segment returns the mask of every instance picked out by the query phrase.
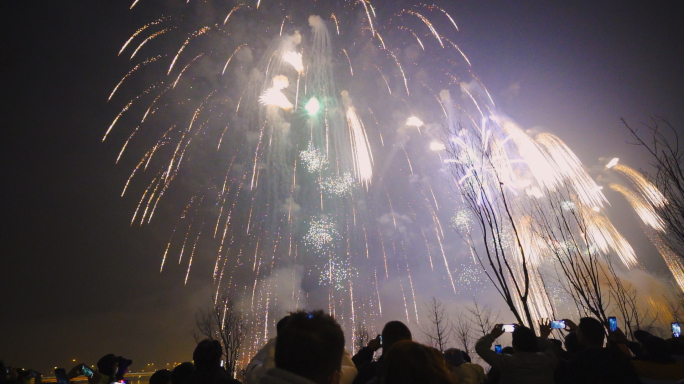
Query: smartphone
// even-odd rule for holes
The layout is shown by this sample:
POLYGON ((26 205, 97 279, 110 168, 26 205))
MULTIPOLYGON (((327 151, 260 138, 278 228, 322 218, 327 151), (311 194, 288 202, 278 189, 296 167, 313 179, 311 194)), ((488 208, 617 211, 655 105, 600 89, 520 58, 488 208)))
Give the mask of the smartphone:
POLYGON ((677 322, 673 322, 672 324, 671 322, 672 334, 674 338, 679 338, 681 335, 681 328, 679 323, 677 322))
POLYGON ((495 349, 496 353, 501 354, 502 354, 502 346, 500 345, 495 345, 495 349))
POLYGON ((85 376, 89 378, 90 378, 94 375, 94 371, 92 369, 85 365, 84 364, 81 368, 81 373, 85 376))
POLYGON ((64 368, 58 368, 54 370, 54 371, 57 384, 68 384, 67 374, 64 368))
POLYGON ((378 335, 379 337, 380 344, 383 345, 383 342, 382 335, 378 335))
POLYGON ((610 317, 608 318, 609 324, 609 329, 611 332, 615 332, 617 329, 617 321, 616 317, 610 317))
POLYGON ((556 321, 551 321, 550 325, 551 329, 565 329, 566 327, 566 325, 564 320, 554 320, 556 321))
POLYGON ((510 333, 514 331, 516 326, 515 324, 506 324, 505 326, 504 324, 502 328, 504 332, 506 332, 510 333))

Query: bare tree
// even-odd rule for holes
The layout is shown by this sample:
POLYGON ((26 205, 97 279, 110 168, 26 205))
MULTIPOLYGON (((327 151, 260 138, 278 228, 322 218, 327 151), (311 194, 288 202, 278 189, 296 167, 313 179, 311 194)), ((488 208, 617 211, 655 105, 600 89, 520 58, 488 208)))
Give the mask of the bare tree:
POLYGON ((498 320, 499 314, 493 315, 492 310, 489 306, 482 306, 475 300, 473 300, 473 305, 466 308, 469 313, 469 318, 472 324, 472 327, 477 335, 478 338, 486 335, 491 331, 498 320))
POLYGON ((638 305, 639 296, 636 288, 628 282, 623 282, 617 274, 612 264, 613 263, 609 263, 610 279, 608 279, 608 283, 611 296, 619 314, 621 315, 627 335, 630 339, 634 340, 634 331, 641 329, 648 330, 652 329, 658 320, 658 313, 652 313, 648 308, 644 311, 640 311, 638 305))
POLYGON ((234 376, 239 353, 246 334, 246 327, 243 315, 236 307, 231 298, 227 296, 223 296, 220 301, 218 301, 211 307, 207 309, 200 309, 196 315, 196 331, 192 332, 196 342, 203 338, 208 338, 213 340, 217 340, 221 343, 226 361, 225 368, 231 376, 234 376))
POLYGON ((472 239, 473 230, 469 228, 459 230, 471 248, 486 275, 519 323, 526 324, 534 331, 533 310, 531 300, 531 292, 536 272, 530 261, 529 249, 523 242, 521 223, 516 218, 517 208, 509 196, 510 191, 500 172, 500 165, 496 159, 496 148, 483 144, 479 132, 471 128, 469 135, 473 138, 470 144, 459 144, 453 141, 449 142, 449 153, 453 159, 451 170, 453 178, 459 182, 458 191, 468 210, 473 216, 479 230, 483 251, 474 245, 479 243, 472 239))
POLYGON ((624 119, 620 119, 636 141, 634 144, 645 148, 651 155, 651 164, 656 172, 646 175, 667 200, 666 204, 653 207, 665 223, 666 233, 663 238, 668 247, 680 258, 684 258, 684 147, 680 146, 682 137, 681 130, 677 130, 666 118, 658 117, 651 117, 650 122, 644 125, 648 139, 642 138, 637 129, 630 126, 624 119))
POLYGON ((555 258, 559 280, 573 300, 579 312, 584 315, 593 315, 608 326, 608 318, 606 311, 610 304, 610 296, 605 294, 603 283, 613 277, 606 271, 604 258, 599 251, 593 236, 597 235, 591 227, 591 221, 596 221, 595 212, 580 205, 572 204, 563 208, 564 202, 571 201, 559 192, 550 194, 544 203, 538 202, 534 204, 534 230, 546 243, 555 258))
POLYGON ((424 333, 427 341, 427 344, 443 352, 447 349, 453 333, 453 326, 449 318, 445 316, 445 309, 442 303, 433 296, 431 300, 426 306, 428 311, 428 317, 430 324, 425 328, 420 330, 424 333))
POLYGON ((456 345, 462 350, 469 353, 473 351, 473 328, 470 320, 466 314, 462 312, 457 312, 455 319, 456 319, 453 323, 453 335, 456 340, 456 345))
POLYGON ((667 303, 668 312, 672 314, 673 322, 684 322, 684 294, 678 293, 673 297, 663 297, 667 303))

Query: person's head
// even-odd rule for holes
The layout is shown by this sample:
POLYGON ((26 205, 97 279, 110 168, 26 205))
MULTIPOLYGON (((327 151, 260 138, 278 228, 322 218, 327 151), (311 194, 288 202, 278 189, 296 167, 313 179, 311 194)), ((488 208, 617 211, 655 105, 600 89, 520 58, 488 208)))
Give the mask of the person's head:
POLYGON ((306 378, 318 384, 339 383, 342 358, 345 343, 343 331, 337 322, 330 316, 318 310, 311 312, 298 311, 290 314, 290 318, 278 333, 275 351, 275 363, 276 367, 306 378))
POLYGON ((279 320, 278 323, 276 325, 276 335, 278 335, 289 319, 291 317, 288 315, 279 320))
POLYGON ((591 317, 582 317, 578 325, 577 335, 580 345, 586 348, 593 348, 595 347, 602 348, 604 343, 605 335, 604 327, 600 321, 591 317))
POLYGON ((162 369, 157 371, 152 375, 151 376, 149 380, 149 384, 172 384, 172 372, 167 369, 162 369))
POLYGON ((393 344, 399 341, 406 340, 412 340, 412 336, 410 331, 406 325, 399 321, 391 321, 386 323, 382 331, 382 343, 383 353, 391 348, 393 344))
POLYGON ((465 362, 464 354, 461 350, 454 348, 450 348, 445 351, 443 355, 445 362, 450 365, 454 367, 458 367, 465 362))
POLYGON ((218 340, 205 339, 200 342, 195 349, 193 355, 193 359, 197 370, 202 370, 220 367, 221 358, 223 354, 223 348, 218 340))
POLYGON ((125 358, 121 356, 117 356, 116 360, 117 362, 117 368, 118 366, 117 372, 115 376, 116 377, 116 381, 123 381, 124 375, 127 373, 128 369, 133 362, 129 359, 125 358))
POLYGON ((569 332, 565 337, 564 343, 566 351, 569 353, 574 353, 579 352, 582 348, 582 346, 580 345, 578 337, 576 332, 569 332))
POLYGON ((113 376, 117 373, 118 369, 118 362, 117 357, 113 354, 107 354, 100 359, 97 363, 98 372, 104 375, 109 376, 113 376))
POLYGON ((516 326, 512 334, 512 345, 515 352, 530 352, 532 353, 537 352, 537 343, 536 336, 531 329, 521 325, 516 326))
POLYGON ((184 362, 174 368, 172 372, 172 384, 194 384, 193 376, 195 371, 195 366, 190 362, 184 362))
POLYGON ((386 353, 382 366, 381 384, 411 384, 415 383, 438 384, 451 384, 452 380, 449 372, 440 353, 432 348, 421 345, 410 340, 397 341, 386 353))

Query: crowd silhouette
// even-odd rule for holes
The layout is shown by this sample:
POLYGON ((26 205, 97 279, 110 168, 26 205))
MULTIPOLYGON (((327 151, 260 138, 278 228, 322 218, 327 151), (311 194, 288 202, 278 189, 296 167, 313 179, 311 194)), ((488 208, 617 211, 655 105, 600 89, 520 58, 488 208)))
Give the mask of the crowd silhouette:
MULTIPOLYGON (((278 321, 276 337, 268 341, 239 375, 245 384, 482 384, 552 383, 563 384, 626 384, 635 383, 684 384, 684 337, 673 337, 666 340, 642 330, 634 332, 635 341, 630 341, 619 328, 609 332, 597 318, 582 317, 577 324, 569 319, 564 320, 563 340, 551 338, 552 330, 548 319, 539 323, 539 336, 531 328, 516 324, 512 332, 512 347, 492 348, 497 339, 506 331, 500 323, 477 341, 474 351, 489 368, 473 363, 468 352, 451 347, 443 352, 415 341, 408 327, 400 321, 389 321, 383 328, 381 334, 371 340, 352 357, 345 348, 345 336, 341 327, 331 316, 319 310, 311 312, 296 311, 278 321)), ((223 348, 219 341, 207 339, 199 342, 193 354, 193 361, 180 364, 171 371, 164 369, 156 371, 149 379, 149 384, 240 384, 222 366, 223 348)), ((122 382, 132 360, 109 354, 98 360, 96 371, 81 363, 68 371, 55 369, 57 384, 68 384, 79 376, 85 376, 90 384, 109 384, 122 382)), ((0 361, 0 384, 41 384, 42 376, 38 371, 8 368, 0 361)))

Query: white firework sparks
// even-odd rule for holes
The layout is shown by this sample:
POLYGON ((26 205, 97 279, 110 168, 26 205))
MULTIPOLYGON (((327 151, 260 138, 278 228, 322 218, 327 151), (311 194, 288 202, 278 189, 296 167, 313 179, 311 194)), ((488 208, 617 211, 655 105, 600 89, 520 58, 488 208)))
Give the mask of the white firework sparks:
POLYGON ((304 163, 305 167, 309 172, 314 173, 318 172, 326 168, 328 164, 328 159, 320 150, 316 148, 310 143, 308 149, 300 152, 300 157, 304 163))

